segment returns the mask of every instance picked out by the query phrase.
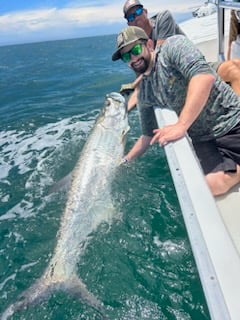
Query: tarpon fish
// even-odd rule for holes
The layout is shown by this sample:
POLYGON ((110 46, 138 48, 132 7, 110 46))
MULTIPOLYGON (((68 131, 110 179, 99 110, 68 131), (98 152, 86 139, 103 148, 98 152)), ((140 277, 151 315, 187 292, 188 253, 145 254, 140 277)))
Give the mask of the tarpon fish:
POLYGON ((16 302, 12 304, 5 310, 1 316, 2 320, 8 319, 13 314, 17 311, 26 308, 30 305, 46 300, 55 290, 62 290, 81 300, 102 314, 102 303, 92 294, 88 290, 86 286, 78 276, 77 264, 81 255, 88 242, 90 235, 103 221, 110 221, 114 213, 114 207, 111 198, 111 183, 123 156, 124 151, 125 137, 128 130, 128 122, 126 102, 123 96, 114 92, 107 95, 104 104, 102 111, 96 121, 95 125, 86 142, 82 151, 79 159, 72 173, 71 185, 64 213, 61 220, 61 227, 58 233, 58 241, 53 255, 47 268, 42 276, 28 289, 22 293, 16 302))

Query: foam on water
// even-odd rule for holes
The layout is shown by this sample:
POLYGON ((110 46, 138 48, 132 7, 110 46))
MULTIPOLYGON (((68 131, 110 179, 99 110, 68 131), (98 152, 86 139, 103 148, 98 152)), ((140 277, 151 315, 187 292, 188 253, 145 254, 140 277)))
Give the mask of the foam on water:
POLYGON ((189 248, 186 242, 182 240, 178 242, 177 241, 167 240, 162 242, 159 238, 158 236, 155 236, 153 241, 160 250, 160 253, 162 257, 166 257, 166 258, 170 256, 172 260, 173 259, 181 259, 184 255, 188 253, 189 248))
POLYGON ((15 218, 16 215, 25 218, 34 214, 34 204, 32 201, 33 197, 44 195, 45 188, 53 183, 53 176, 54 172, 48 171, 52 168, 47 168, 50 162, 54 162, 55 168, 57 168, 58 159, 67 148, 66 144, 70 134, 71 143, 77 143, 84 139, 91 127, 94 121, 81 121, 81 117, 73 117, 61 120, 55 123, 50 123, 31 132, 13 130, 0 132, 0 182, 3 186, 0 195, 2 204, 6 204, 10 201, 12 197, 7 186, 10 186, 14 178, 22 176, 24 183, 23 197, 13 206, 2 214, 0 220, 15 218), (33 188, 35 191, 33 195, 33 188))

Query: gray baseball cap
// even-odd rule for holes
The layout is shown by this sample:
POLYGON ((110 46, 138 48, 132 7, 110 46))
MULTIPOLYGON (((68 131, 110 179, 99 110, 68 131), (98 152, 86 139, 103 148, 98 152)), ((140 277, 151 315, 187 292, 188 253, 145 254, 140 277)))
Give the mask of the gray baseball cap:
POLYGON ((126 18, 127 13, 129 9, 135 6, 139 6, 143 7, 143 6, 140 2, 139 0, 127 0, 124 5, 123 8, 124 17, 126 18))
POLYGON ((131 26, 127 27, 120 32, 117 37, 117 49, 112 56, 112 60, 115 61, 121 58, 121 56, 120 51, 125 47, 132 43, 133 43, 138 40, 148 40, 149 38, 143 29, 140 28, 135 26, 131 26))

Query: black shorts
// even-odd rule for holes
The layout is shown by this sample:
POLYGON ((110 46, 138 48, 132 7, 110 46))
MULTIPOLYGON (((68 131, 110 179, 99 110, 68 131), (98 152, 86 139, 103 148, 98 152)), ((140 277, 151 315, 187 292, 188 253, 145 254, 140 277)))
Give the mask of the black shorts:
POLYGON ((212 172, 212 173, 220 171, 235 173, 237 169, 236 164, 240 165, 240 123, 225 135, 217 139, 203 142, 192 141, 194 148, 199 159, 205 175, 212 172))

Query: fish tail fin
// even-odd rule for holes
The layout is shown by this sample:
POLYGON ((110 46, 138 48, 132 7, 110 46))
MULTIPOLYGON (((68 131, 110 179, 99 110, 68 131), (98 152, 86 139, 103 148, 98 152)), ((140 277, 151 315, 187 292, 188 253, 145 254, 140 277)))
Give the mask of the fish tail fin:
POLYGON ((47 299, 50 295, 52 291, 52 285, 46 285, 42 279, 42 278, 37 281, 29 288, 22 293, 18 298, 16 302, 8 306, 0 316, 0 320, 6 320, 10 318, 15 312, 28 308, 28 306, 39 303, 47 299))
POLYGON ((86 286, 82 281, 81 279, 76 276, 73 278, 69 279, 63 283, 64 286, 63 291, 67 291, 69 295, 73 296, 75 298, 80 300, 91 307, 97 312, 99 313, 102 319, 107 319, 105 313, 104 307, 102 303, 90 292, 89 291, 86 286))
POLYGON ((67 292, 70 295, 80 300, 88 305, 98 312, 102 319, 106 319, 104 312, 103 304, 92 294, 88 290, 85 284, 76 276, 75 276, 70 279, 63 281, 46 283, 44 278, 41 278, 33 284, 30 288, 26 290, 21 294, 16 302, 8 306, 5 310, 0 316, 0 320, 6 320, 10 318, 15 312, 20 311, 27 308, 31 305, 36 305, 34 304, 40 303, 48 299, 49 296, 55 291, 59 291, 59 290, 67 292))

